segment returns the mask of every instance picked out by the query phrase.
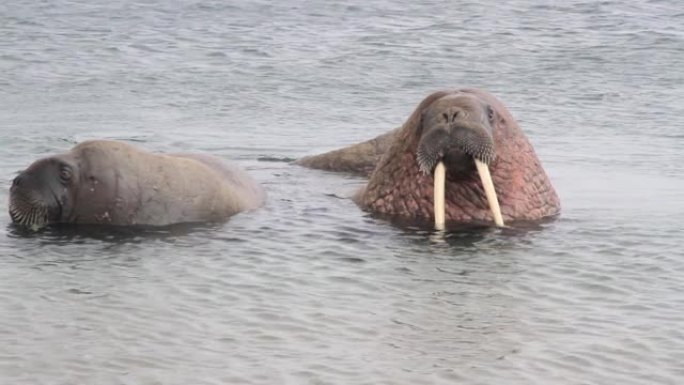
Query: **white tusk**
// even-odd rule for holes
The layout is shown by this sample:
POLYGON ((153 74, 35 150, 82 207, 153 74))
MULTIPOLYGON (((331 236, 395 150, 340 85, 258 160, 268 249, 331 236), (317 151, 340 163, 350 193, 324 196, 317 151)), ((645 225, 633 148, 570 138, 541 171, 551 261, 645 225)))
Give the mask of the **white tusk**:
POLYGON ((495 224, 500 227, 504 227, 504 224, 501 212, 496 193, 489 169, 487 165, 479 160, 475 159, 475 163, 482 182, 484 189, 494 220, 495 224))
POLYGON ((434 175, 434 204, 435 226, 436 230, 444 230, 445 226, 445 186, 446 170, 444 164, 440 161, 435 168, 434 175))

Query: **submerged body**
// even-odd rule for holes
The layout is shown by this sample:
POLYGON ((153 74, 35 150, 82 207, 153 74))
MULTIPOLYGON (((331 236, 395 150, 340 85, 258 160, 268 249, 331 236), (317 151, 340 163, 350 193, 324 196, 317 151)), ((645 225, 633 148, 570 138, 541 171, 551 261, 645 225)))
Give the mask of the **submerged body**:
POLYGON ((123 142, 103 140, 81 142, 69 152, 41 159, 35 162, 15 178, 11 187, 9 211, 13 221, 18 224, 34 228, 56 223, 163 226, 178 223, 221 221, 239 212, 259 207, 264 202, 264 193, 260 186, 242 170, 229 166, 217 158, 199 154, 155 154, 123 142))
POLYGON ((368 183, 355 197, 357 204, 365 211, 408 219, 429 220, 435 217, 433 171, 440 161, 446 166, 445 198, 445 222, 470 223, 492 223, 495 218, 486 195, 475 164, 476 160, 488 166, 504 222, 519 220, 536 220, 560 214, 560 201, 531 145, 506 107, 493 95, 481 90, 465 89, 450 91, 442 91, 431 94, 422 101, 403 126, 375 139, 382 142, 372 148, 383 148, 382 154, 366 150, 358 145, 324 154, 302 159, 299 163, 305 166, 343 172, 350 167, 343 161, 353 153, 355 159, 366 161, 362 170, 368 168, 368 163, 376 161, 368 183))

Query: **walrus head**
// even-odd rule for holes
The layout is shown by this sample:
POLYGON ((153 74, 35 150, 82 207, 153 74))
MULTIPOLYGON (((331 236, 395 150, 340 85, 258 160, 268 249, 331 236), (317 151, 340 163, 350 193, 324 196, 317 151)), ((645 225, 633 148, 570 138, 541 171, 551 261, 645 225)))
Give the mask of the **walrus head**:
POLYGON ((78 183, 79 175, 76 164, 65 157, 56 156, 38 160, 14 178, 10 191, 9 213, 13 223, 33 229, 39 229, 49 224, 59 222, 68 215, 74 198, 73 196, 74 186, 78 183))
POLYGON ((494 96, 484 91, 469 89, 435 92, 424 99, 396 134, 393 141, 371 175, 368 185, 355 199, 366 210, 380 214, 398 217, 423 220, 434 218, 436 227, 442 228, 445 222, 466 223, 494 223, 499 226, 510 220, 536 220, 558 214, 560 207, 559 200, 532 147, 506 107, 494 96))
POLYGON ((418 131, 419 139, 418 148, 416 156, 419 168, 424 174, 431 174, 438 162, 443 161, 454 180, 474 169, 474 158, 486 164, 492 163, 496 157, 495 146, 493 138, 494 111, 491 106, 469 95, 449 95, 433 103, 422 113, 420 126, 418 131))
POLYGON ((493 137, 494 111, 492 107, 472 95, 466 94, 452 94, 437 100, 422 112, 420 125, 418 131, 419 139, 416 157, 419 168, 425 174, 435 173, 434 200, 435 221, 438 228, 444 227, 445 196, 444 186, 447 170, 452 181, 467 177, 477 166, 490 206, 496 224, 502 226, 503 222, 491 176, 488 171, 488 165, 494 161, 496 155, 493 137))

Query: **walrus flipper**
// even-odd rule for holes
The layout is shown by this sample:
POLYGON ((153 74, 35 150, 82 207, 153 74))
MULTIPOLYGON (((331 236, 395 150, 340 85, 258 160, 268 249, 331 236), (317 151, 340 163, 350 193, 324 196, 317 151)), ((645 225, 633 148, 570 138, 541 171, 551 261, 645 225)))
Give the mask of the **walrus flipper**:
POLYGON ((322 154, 305 157, 296 161, 296 164, 311 168, 337 172, 345 172, 365 176, 369 176, 376 166, 382 156, 389 148, 400 128, 397 128, 388 132, 366 141, 343 148, 322 154))

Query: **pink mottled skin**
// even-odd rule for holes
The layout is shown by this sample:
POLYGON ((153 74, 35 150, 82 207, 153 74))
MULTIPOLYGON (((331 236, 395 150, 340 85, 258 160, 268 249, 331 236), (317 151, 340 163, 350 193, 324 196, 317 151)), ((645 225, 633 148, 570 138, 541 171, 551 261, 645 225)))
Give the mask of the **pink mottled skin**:
MULTIPOLYGON (((453 99, 466 104, 472 103, 476 107, 489 106, 493 112, 490 127, 495 148, 496 158, 489 166, 505 222, 520 220, 538 220, 560 214, 560 201, 532 146, 506 107, 494 96, 482 90, 465 89, 461 90, 435 92, 424 99, 401 128, 393 131, 391 137, 383 140, 383 146, 373 146, 384 151, 382 155, 364 153, 356 159, 379 159, 369 178, 368 184, 356 194, 354 199, 363 210, 383 215, 411 219, 429 220, 434 217, 433 200, 433 177, 420 171, 416 155, 421 136, 426 128, 422 127, 424 113, 432 106, 438 109, 450 103, 447 99, 453 99)), ((480 179, 474 167, 465 167, 467 172, 456 175, 447 172, 446 193, 446 222, 468 223, 489 222, 493 221, 480 179)), ((344 169, 339 161, 346 148, 329 153, 303 159, 300 163, 306 166, 328 169, 344 169)), ((447 170, 454 166, 446 163, 447 170)), ((350 150, 359 152, 352 146, 350 150)), ((472 157, 466 160, 472 163, 472 157)))

